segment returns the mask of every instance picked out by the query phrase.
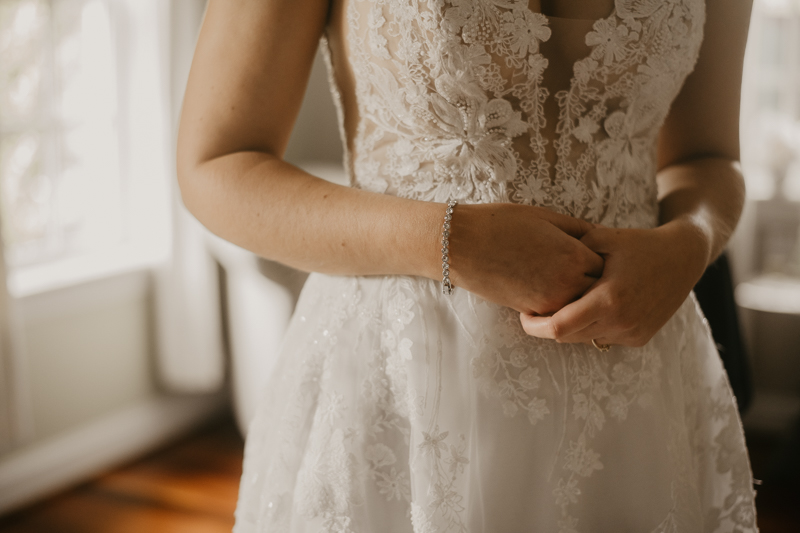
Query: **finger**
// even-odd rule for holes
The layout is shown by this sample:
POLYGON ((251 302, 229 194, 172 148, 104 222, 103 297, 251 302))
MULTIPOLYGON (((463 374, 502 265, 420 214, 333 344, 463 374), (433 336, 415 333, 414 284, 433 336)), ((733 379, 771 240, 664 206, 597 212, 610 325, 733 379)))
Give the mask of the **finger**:
POLYGON ((580 239, 585 235, 590 232, 593 228, 591 224, 583 220, 573 217, 550 211, 545 209, 544 211, 546 214, 544 218, 562 231, 575 238, 580 239))
POLYGON ((541 338, 561 340, 582 330, 599 320, 603 316, 599 298, 596 295, 596 291, 589 290, 581 299, 565 306, 553 315, 548 317, 539 317, 521 313, 520 320, 523 328, 529 335, 541 338))
POLYGON ((599 342, 599 341, 608 331, 608 326, 602 323, 602 321, 596 321, 584 328, 560 339, 560 342, 569 343, 584 343, 591 344, 592 339, 599 342))
POLYGON ((610 252, 612 248, 612 239, 616 233, 614 229, 606 228, 594 228, 579 239, 582 243, 591 250, 599 254, 606 254, 610 252))
POLYGON ((585 275, 590 277, 590 279, 595 280, 600 278, 604 270, 605 262, 601 256, 589 249, 586 252, 585 259, 587 266, 584 272, 585 275))

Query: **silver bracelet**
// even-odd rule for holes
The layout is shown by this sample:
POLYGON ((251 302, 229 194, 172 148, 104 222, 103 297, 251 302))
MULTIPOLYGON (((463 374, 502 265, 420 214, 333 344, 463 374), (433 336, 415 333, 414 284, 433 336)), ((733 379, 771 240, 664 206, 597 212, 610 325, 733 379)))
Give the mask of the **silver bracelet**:
POLYGON ((450 223, 452 219, 453 211, 458 201, 452 199, 448 201, 446 213, 444 219, 442 238, 442 287, 442 293, 446 295, 451 295, 454 288, 449 277, 450 273, 449 256, 449 243, 450 223))

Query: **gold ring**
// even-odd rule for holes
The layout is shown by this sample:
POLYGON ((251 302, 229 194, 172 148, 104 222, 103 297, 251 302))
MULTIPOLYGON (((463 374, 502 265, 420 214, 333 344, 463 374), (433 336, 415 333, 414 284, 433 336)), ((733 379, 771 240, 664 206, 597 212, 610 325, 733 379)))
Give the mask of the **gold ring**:
POLYGON ((610 344, 601 344, 597 343, 595 339, 592 339, 592 345, 601 352, 608 352, 611 346, 610 344))

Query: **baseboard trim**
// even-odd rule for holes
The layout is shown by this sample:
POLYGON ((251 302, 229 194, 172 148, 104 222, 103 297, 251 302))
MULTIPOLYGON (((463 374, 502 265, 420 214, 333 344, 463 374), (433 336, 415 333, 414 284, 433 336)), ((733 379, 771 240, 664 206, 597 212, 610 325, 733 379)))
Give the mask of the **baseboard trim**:
POLYGON ((169 442, 222 411, 227 404, 223 394, 206 396, 157 396, 68 432, 39 443, 34 443, 0 457, 0 514, 4 514, 88 479, 102 471, 128 461, 169 442))

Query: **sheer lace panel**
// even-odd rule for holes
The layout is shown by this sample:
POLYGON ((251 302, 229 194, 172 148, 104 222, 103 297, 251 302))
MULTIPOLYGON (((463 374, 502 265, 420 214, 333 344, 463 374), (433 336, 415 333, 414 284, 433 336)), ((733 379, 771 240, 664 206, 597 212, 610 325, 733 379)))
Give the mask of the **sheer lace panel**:
POLYGON ((594 21, 548 17, 531 9, 525 0, 345 0, 334 12, 329 33, 350 160, 348 164, 353 185, 373 191, 432 201, 456 198, 463 202, 508 201, 539 205, 606 225, 647 227, 656 224, 655 155, 656 137, 672 102, 695 63, 702 36, 704 5, 702 0, 616 0, 612 14, 594 21))

